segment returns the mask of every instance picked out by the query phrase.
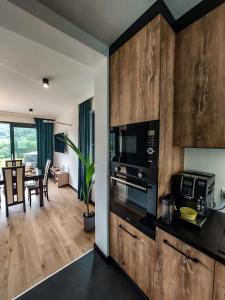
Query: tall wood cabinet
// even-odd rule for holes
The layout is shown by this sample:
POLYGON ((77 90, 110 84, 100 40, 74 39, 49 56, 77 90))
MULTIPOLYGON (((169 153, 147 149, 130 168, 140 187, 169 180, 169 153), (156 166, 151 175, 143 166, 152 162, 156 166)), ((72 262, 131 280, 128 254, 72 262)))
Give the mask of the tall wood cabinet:
MULTIPOLYGON (((173 146, 173 123, 174 101, 174 74, 175 52, 175 34, 163 17, 160 15, 155 18, 114 53, 110 56, 110 126, 116 126, 154 120, 159 120, 159 153, 158 176, 158 206, 157 215, 161 215, 160 203, 159 199, 164 195, 170 192, 170 185, 171 175, 183 169, 183 149, 173 146)), ((143 291, 146 295, 152 299, 153 293, 154 253, 154 242, 138 230, 112 213, 110 213, 110 255, 125 271, 143 291)))
POLYGON ((215 268, 215 272, 214 287, 214 291, 213 300, 225 300, 225 266, 217 262, 216 261, 215 268))
POLYGON ((154 259, 154 250, 155 242, 151 239, 113 213, 110 213, 110 255, 150 299, 152 297, 153 287, 154 259))
POLYGON ((157 229, 156 244, 156 258, 154 280, 154 293, 153 300, 178 300, 182 299, 189 300, 212 300, 213 294, 214 266, 214 260, 188 245, 159 229, 157 229))
POLYGON ((175 87, 174 140, 174 145, 185 147, 200 147, 225 148, 225 124, 224 120, 225 112, 225 90, 224 86, 225 78, 225 18, 225 4, 223 4, 212 11, 177 34, 176 41, 175 87))
MULTIPOLYGON (((173 123, 174 101, 174 74, 175 52, 175 34, 163 17, 160 15, 155 18, 114 53, 110 56, 110 126, 116 126, 160 119, 160 136, 159 157, 158 180, 158 198, 170 191, 170 185, 171 175, 183 169, 183 150, 177 147, 173 147, 173 123)), ((158 209, 158 217, 160 214, 160 209, 158 209)))

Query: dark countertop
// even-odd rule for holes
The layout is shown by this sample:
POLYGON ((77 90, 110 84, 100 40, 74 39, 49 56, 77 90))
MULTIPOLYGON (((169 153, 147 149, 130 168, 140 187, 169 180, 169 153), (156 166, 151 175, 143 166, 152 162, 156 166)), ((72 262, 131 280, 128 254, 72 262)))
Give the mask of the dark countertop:
POLYGON ((163 223, 161 218, 156 221, 156 226, 162 229, 168 233, 199 250, 209 256, 221 263, 225 265, 225 254, 219 251, 222 244, 222 238, 225 245, 225 214, 217 211, 212 211, 208 218, 206 222, 200 230, 192 227, 191 225, 187 224, 182 221, 176 219, 169 225, 163 223))

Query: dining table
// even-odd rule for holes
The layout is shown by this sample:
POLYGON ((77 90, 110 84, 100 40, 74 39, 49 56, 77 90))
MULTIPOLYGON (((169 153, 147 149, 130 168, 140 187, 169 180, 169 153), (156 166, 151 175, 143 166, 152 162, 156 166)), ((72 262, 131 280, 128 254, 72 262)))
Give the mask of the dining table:
MULTIPOLYGON (((30 172, 26 172, 25 170, 25 175, 24 180, 25 182, 32 181, 38 181, 39 183, 39 193, 40 207, 44 206, 43 188, 43 181, 44 175, 42 170, 40 169, 36 168, 30 172)), ((4 186, 5 184, 5 182, 3 176, 2 168, 0 168, 0 186, 4 186)))

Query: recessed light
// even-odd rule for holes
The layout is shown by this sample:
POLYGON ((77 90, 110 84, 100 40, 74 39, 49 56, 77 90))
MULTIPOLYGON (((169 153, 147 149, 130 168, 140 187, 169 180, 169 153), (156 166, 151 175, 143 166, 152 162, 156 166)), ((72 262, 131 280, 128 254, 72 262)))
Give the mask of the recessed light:
POLYGON ((31 115, 34 111, 34 109, 33 108, 29 108, 29 113, 31 113, 31 115))
POLYGON ((43 78, 43 84, 44 88, 49 88, 49 79, 45 78, 43 78))

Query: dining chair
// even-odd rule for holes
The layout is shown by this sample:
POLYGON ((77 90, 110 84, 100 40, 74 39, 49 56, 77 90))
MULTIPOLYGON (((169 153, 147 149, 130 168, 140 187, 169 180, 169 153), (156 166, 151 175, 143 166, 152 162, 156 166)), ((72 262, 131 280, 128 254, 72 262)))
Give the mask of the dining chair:
MULTIPOLYGON (((43 191, 47 200, 49 200, 48 193, 48 184, 49 172, 51 164, 51 160, 49 158, 46 162, 44 175, 43 184, 43 191)), ((32 195, 38 195, 40 193, 39 182, 28 182, 26 186, 28 190, 28 200, 31 207, 31 200, 32 195)))
POLYGON ((13 167, 22 166, 22 160, 7 160, 5 161, 6 167, 13 167))
POLYGON ((6 167, 2 169, 3 173, 4 185, 5 200, 6 206, 6 217, 10 216, 9 215, 9 207, 14 205, 23 204, 24 213, 26 211, 25 198, 25 166, 18 166, 16 167, 6 167))

